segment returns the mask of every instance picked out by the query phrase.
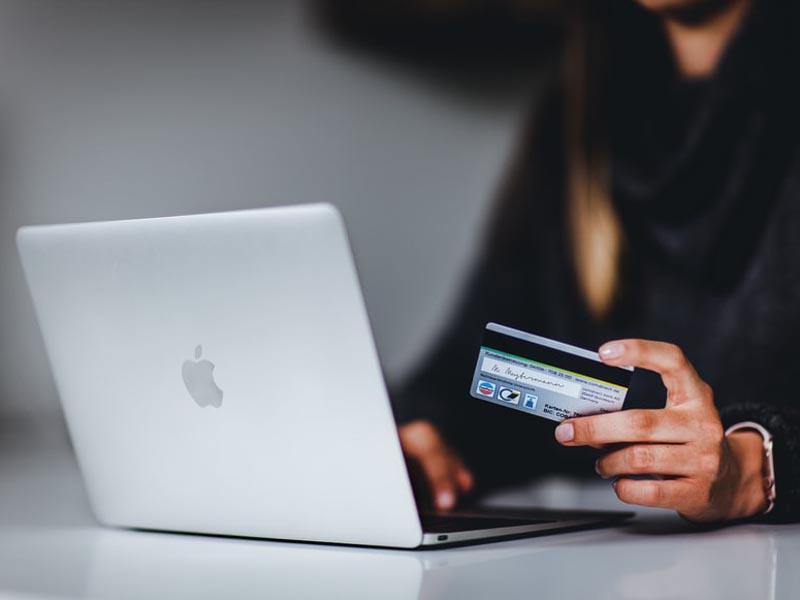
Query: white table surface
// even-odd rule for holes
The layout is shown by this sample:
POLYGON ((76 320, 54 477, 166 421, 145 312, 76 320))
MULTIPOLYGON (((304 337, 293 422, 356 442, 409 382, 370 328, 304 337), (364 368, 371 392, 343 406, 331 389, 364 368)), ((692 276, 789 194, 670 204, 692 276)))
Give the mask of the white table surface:
MULTIPOLYGON (((640 511, 635 522, 627 526, 441 550, 402 551, 105 529, 93 520, 74 459, 64 443, 10 442, 0 442, 0 598, 321 598, 469 599, 474 598, 609 598, 800 599, 800 525, 741 525, 713 531, 696 531, 671 514, 660 511, 640 511)), ((554 481, 504 494, 498 501, 598 508, 620 508, 605 484, 590 485, 554 481)))

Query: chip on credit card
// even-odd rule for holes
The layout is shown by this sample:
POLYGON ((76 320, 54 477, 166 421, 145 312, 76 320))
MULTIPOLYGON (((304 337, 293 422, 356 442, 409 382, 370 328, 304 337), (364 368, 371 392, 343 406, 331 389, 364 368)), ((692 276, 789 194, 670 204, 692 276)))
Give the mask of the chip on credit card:
POLYGON ((555 421, 560 421, 569 418, 622 410, 634 368, 605 365, 595 352, 494 323, 487 323, 470 390, 471 395, 476 398, 555 421))

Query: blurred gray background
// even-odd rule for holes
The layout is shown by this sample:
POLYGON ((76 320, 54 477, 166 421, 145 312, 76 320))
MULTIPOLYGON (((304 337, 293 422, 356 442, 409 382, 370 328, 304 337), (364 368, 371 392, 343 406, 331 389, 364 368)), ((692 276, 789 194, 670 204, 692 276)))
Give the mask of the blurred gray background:
POLYGON ((24 224, 148 217, 322 201, 338 204, 348 224, 381 356, 389 379, 401 378, 441 328, 478 247, 482 226, 523 122, 538 95, 543 67, 516 68, 500 72, 492 64, 480 68, 406 57, 349 44, 320 22, 318 6, 306 1, 143 2, 108 0, 0 0, 0 418, 5 424, 59 422, 62 417, 16 253, 13 233, 24 224))

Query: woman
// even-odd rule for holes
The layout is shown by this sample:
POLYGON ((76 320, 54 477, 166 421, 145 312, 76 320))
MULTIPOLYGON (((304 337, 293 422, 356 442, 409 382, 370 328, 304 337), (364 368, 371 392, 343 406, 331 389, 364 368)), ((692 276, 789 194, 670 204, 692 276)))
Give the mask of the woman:
POLYGON ((539 115, 533 143, 526 143, 493 223, 487 252, 473 276, 462 305, 443 338, 399 396, 400 439, 408 460, 418 467, 438 509, 452 508, 460 495, 550 472, 596 473, 614 481, 615 492, 625 503, 674 509, 693 522, 716 522, 759 517, 779 522, 800 517, 800 398, 793 378, 800 317, 800 96, 796 82, 800 53, 798 3, 775 0, 592 0, 578 51, 563 83, 539 115), (550 423, 472 399, 460 391, 471 379, 483 328, 489 320, 587 347, 596 347, 607 364, 640 366, 629 395, 637 409, 564 421, 553 431, 550 423), (773 436, 775 485, 771 485, 764 435, 773 436), (664 477, 643 479, 628 476, 645 474, 664 477))

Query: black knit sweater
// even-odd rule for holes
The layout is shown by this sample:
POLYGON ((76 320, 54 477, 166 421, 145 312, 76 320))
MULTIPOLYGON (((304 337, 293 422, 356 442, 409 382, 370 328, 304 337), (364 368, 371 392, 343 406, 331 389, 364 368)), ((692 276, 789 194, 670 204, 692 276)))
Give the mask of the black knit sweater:
MULTIPOLYGON (((475 472, 480 490, 550 472, 593 475, 594 450, 561 447, 553 439, 553 423, 470 398, 468 391, 484 326, 490 320, 592 349, 613 338, 636 337, 673 342, 681 346, 701 376, 711 385, 725 425, 747 420, 759 422, 774 434, 778 499, 770 520, 783 521, 800 519, 800 389, 794 380, 800 351, 800 97, 795 80, 800 72, 797 2, 755 0, 756 8, 734 40, 713 76, 698 82, 677 79, 661 29, 652 17, 623 1, 611 20, 612 40, 607 115, 611 137, 612 191, 627 243, 622 266, 623 284, 613 311, 600 322, 590 315, 577 288, 565 223, 565 176, 562 95, 556 91, 535 120, 532 137, 523 149, 521 167, 498 206, 487 247, 443 336, 395 398, 399 421, 425 417, 437 424, 475 472)), ((634 376, 627 406, 662 407, 666 393, 657 375, 639 370, 634 376)))

